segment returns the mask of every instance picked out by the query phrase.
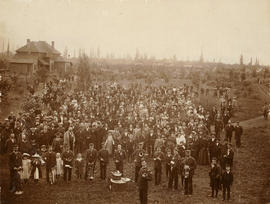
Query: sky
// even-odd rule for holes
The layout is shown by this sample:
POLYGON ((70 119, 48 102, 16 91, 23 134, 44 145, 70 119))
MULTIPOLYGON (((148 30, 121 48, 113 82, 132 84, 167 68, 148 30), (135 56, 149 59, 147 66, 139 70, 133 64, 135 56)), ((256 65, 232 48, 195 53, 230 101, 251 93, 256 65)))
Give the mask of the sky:
POLYGON ((55 48, 62 52, 66 47, 72 57, 75 51, 77 55, 79 48, 84 49, 87 55, 91 50, 99 48, 102 56, 113 53, 117 56, 129 55, 134 56, 137 49, 142 54, 159 58, 170 58, 175 55, 180 60, 198 60, 202 51, 205 60, 211 61, 215 60, 227 63, 239 63, 240 54, 244 55, 244 62, 248 63, 252 56, 254 61, 257 56, 261 64, 270 65, 270 0, 45 0, 0 0, 0 51, 7 48, 8 41, 12 50, 25 45, 27 37, 34 41, 43 40, 48 42, 55 41, 55 48))

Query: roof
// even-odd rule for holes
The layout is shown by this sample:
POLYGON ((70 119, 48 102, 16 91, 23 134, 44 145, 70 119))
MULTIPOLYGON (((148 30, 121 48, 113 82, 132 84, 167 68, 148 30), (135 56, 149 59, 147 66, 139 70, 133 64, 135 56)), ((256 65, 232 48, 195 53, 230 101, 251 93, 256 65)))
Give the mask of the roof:
POLYGON ((65 57, 60 56, 58 57, 53 61, 56 62, 60 62, 71 63, 71 61, 67 59, 63 58, 65 57))
POLYGON ((61 53, 54 48, 45 41, 30 41, 29 43, 22 47, 16 50, 16 52, 32 52, 45 53, 58 54, 60 55, 61 53))
POLYGON ((49 63, 45 60, 41 58, 38 59, 41 64, 44 65, 49 66, 49 63))
POLYGON ((35 59, 28 59, 18 58, 14 58, 9 60, 10 63, 25 64, 31 64, 35 63, 35 59))

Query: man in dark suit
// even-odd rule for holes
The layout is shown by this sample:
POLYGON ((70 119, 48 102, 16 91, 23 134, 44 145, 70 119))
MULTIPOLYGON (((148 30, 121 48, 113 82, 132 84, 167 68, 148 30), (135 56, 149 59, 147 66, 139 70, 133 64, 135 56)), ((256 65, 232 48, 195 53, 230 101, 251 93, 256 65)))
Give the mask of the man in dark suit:
POLYGON ((97 150, 94 148, 94 144, 92 143, 90 143, 89 146, 89 148, 86 152, 86 163, 85 180, 86 180, 88 176, 88 173, 90 173, 90 180, 93 180, 94 178, 94 174, 95 166, 98 154, 97 150), (89 172, 90 171, 92 172, 89 172))
POLYGON ((138 185, 139 193, 140 203, 143 204, 147 204, 148 185, 148 181, 151 181, 152 179, 152 175, 150 171, 147 167, 147 165, 146 161, 142 161, 141 164, 142 168, 141 166, 139 173, 138 174, 138 185))
POLYGON ((72 151, 70 149, 68 145, 65 145, 65 150, 62 155, 64 171, 64 178, 65 182, 70 181, 71 181, 72 169, 72 165, 74 157, 74 155, 72 151))
POLYGON ((52 146, 49 146, 48 150, 49 151, 45 153, 45 157, 44 159, 46 163, 46 175, 47 183, 50 183, 49 177, 49 173, 53 170, 51 169, 56 166, 56 152, 55 154, 52 150, 52 146))
POLYGON ((100 178, 104 180, 106 179, 106 175, 107 167, 109 160, 109 154, 108 150, 106 150, 104 145, 103 145, 101 150, 98 153, 98 158, 100 162, 100 178))
POLYGON ((227 193, 227 200, 230 200, 230 187, 232 186, 233 182, 233 175, 231 171, 230 166, 228 166, 227 165, 226 170, 223 174, 222 177, 223 193, 223 201, 225 201, 226 195, 226 191, 227 193))
POLYGON ((225 127, 225 140, 229 142, 230 144, 231 142, 232 134, 234 129, 233 124, 232 126, 231 121, 229 121, 227 125, 225 127))
MULTIPOLYGON (((189 171, 188 175, 188 179, 185 182, 185 195, 192 195, 193 193, 193 175, 195 174, 195 170, 197 166, 196 160, 191 156, 191 152, 190 150, 186 150, 186 155, 183 162, 184 167, 188 167, 189 171)), ((185 173, 185 171, 182 172, 185 173)))
POLYGON ((158 148, 154 155, 154 161, 155 177, 155 185, 159 185, 161 183, 162 169, 162 163, 164 159, 164 154, 162 153, 160 148, 158 148))
POLYGON ((18 145, 14 145, 13 148, 13 153, 12 151, 9 157, 9 161, 10 175, 10 189, 13 193, 14 190, 16 194, 22 194, 22 189, 20 180, 18 176, 18 172, 22 167, 22 155, 18 150, 18 145))
POLYGON ((239 121, 238 120, 234 129, 235 135, 236 146, 238 149, 241 145, 241 137, 243 133, 243 128, 239 125, 239 121))

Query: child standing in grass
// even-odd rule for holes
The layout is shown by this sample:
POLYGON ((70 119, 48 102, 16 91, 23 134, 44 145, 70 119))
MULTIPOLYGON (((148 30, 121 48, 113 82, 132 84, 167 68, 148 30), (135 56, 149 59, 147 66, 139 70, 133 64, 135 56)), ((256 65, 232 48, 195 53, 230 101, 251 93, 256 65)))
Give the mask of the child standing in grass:
POLYGON ((23 153, 22 164, 22 168, 21 179, 24 180, 25 185, 28 181, 30 177, 31 169, 31 160, 29 159, 30 155, 27 153, 23 153))
POLYGON ((83 170, 84 162, 82 156, 81 152, 80 154, 79 152, 75 161, 75 172, 77 176, 78 179, 81 179, 83 174, 83 170))
POLYGON ((60 153, 56 153, 56 179, 59 180, 59 179, 63 173, 63 160, 61 159, 61 155, 60 153))

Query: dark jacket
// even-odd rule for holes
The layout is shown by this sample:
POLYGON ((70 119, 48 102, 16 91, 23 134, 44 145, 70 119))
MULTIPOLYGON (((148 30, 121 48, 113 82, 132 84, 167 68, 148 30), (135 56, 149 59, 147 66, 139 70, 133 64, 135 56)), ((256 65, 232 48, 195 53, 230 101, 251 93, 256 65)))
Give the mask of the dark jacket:
POLYGON ((98 153, 98 158, 100 162, 103 162, 107 164, 109 161, 109 155, 108 150, 104 149, 101 149, 98 153))
POLYGON ((225 171, 222 176, 222 183, 224 187, 228 187, 232 185, 233 181, 233 175, 231 171, 228 173, 225 171))
POLYGON ((92 151, 88 149, 86 152, 86 164, 91 163, 95 163, 97 159, 98 153, 96 149, 93 149, 92 151))
POLYGON ((45 159, 44 157, 46 164, 46 168, 50 169, 51 168, 55 166, 56 164, 56 154, 53 152, 46 152, 45 155, 45 159))
POLYGON ((240 137, 243 133, 243 128, 240 126, 235 126, 234 130, 235 132, 235 137, 240 137))
POLYGON ((138 175, 138 184, 139 190, 143 190, 147 191, 148 189, 148 181, 151 181, 152 179, 152 174, 149 169, 145 168, 141 168, 138 175))

